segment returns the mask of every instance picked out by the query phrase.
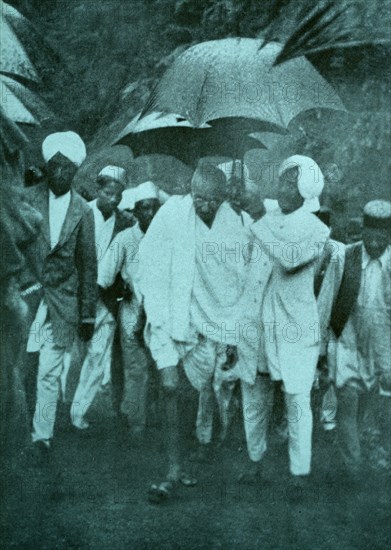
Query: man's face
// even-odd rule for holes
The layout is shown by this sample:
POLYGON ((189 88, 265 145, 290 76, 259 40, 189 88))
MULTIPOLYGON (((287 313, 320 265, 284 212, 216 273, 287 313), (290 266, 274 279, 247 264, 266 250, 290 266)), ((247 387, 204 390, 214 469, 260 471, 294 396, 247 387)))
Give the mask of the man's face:
POLYGON ((293 212, 302 206, 304 201, 303 197, 300 195, 297 184, 298 168, 295 167, 287 170, 279 177, 278 196, 277 196, 279 207, 284 214, 288 214, 293 212))
POLYGON ((140 228, 144 234, 147 230, 155 215, 159 209, 160 205, 158 199, 146 199, 137 202, 133 211, 134 215, 137 219, 139 223, 140 228))
POLYGON ((223 201, 223 200, 210 190, 205 187, 199 187, 193 188, 192 193, 193 202, 196 214, 205 224, 210 225, 212 224, 218 210, 223 201))
POLYGON ((390 243, 390 235, 388 230, 384 229, 379 229, 364 227, 362 236, 364 245, 367 252, 372 259, 376 259, 380 258, 390 243))
POLYGON ((120 202, 122 197, 122 193, 123 189, 121 184, 116 181, 112 179, 108 179, 106 183, 98 187, 97 194, 97 206, 102 213, 105 218, 110 217, 114 212, 118 206, 120 202))
POLYGON ((77 170, 77 166, 74 164, 67 158, 60 153, 56 153, 46 164, 45 172, 46 172, 49 189, 57 196, 65 195, 71 188, 72 182, 77 170))

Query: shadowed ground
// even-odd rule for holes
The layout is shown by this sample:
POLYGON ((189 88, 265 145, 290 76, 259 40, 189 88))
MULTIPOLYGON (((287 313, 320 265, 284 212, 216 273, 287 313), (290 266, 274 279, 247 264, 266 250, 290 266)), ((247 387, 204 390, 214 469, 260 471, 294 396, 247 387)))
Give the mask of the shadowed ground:
POLYGON ((198 467, 199 484, 194 488, 180 488, 175 499, 159 507, 149 504, 145 496, 150 482, 159 481, 165 468, 159 426, 149 426, 145 444, 135 448, 125 432, 118 427, 102 397, 89 415, 95 421, 89 436, 82 437, 71 430, 68 423, 68 408, 64 406, 59 415, 51 465, 41 468, 33 467, 28 456, 20 458, 6 474, 6 508, 2 506, 2 521, 8 528, 3 537, 4 548, 67 549, 194 548, 219 548, 266 549, 273 548, 328 549, 387 548, 390 541, 390 479, 385 473, 369 470, 360 490, 344 487, 344 478, 337 473, 337 452, 333 433, 324 433, 317 428, 314 435, 313 485, 300 502, 292 504, 287 499, 288 464, 286 443, 274 434, 265 462, 264 475, 269 482, 261 481, 253 486, 238 484, 237 477, 245 463, 246 453, 240 420, 236 417, 224 447, 216 449, 208 462, 198 467))

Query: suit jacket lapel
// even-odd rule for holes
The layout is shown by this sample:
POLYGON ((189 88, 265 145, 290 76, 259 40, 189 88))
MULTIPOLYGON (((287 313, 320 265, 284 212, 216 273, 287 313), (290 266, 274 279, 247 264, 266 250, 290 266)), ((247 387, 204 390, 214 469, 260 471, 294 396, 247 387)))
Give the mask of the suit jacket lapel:
POLYGON ((50 236, 49 213, 49 193, 48 188, 45 183, 37 193, 36 193, 31 202, 34 207, 40 212, 43 218, 41 229, 41 234, 50 246, 50 236))
POLYGON ((61 231, 59 241, 52 251, 54 252, 63 246, 66 242, 74 230, 76 226, 79 222, 83 214, 83 210, 77 196, 72 189, 71 194, 71 198, 70 202, 64 222, 61 231))

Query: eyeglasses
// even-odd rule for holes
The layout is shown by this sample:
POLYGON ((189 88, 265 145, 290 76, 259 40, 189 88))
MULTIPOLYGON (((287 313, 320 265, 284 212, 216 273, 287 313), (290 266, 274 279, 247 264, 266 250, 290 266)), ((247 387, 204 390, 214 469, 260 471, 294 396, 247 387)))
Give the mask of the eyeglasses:
POLYGON ((217 200, 213 199, 207 199, 202 197, 196 196, 193 195, 193 200, 194 204, 198 206, 202 206, 206 205, 210 208, 213 209, 217 208, 219 206, 219 202, 217 200))

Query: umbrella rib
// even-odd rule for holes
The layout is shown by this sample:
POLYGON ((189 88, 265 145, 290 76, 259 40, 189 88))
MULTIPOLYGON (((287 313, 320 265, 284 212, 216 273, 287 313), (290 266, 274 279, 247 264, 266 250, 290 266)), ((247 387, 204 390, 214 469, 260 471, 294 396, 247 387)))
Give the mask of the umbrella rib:
POLYGON ((203 118, 202 116, 204 112, 204 110, 202 106, 203 100, 203 94, 206 84, 208 77, 208 71, 206 70, 203 81, 201 86, 199 95, 197 99, 195 115, 195 121, 189 121, 194 123, 196 127, 197 126, 200 126, 202 122, 203 118))

